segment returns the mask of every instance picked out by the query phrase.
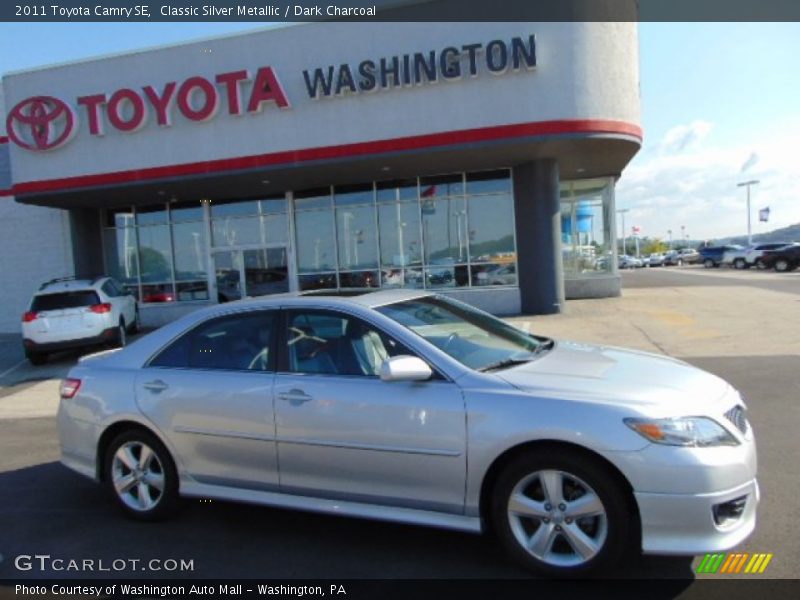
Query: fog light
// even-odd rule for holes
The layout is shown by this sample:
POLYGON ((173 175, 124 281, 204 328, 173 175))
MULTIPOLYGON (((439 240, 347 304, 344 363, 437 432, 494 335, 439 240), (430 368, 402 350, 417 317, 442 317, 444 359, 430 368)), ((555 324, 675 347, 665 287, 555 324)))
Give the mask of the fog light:
POLYGON ((742 516, 747 500, 747 496, 743 496, 727 502, 719 504, 713 505, 713 512, 714 520, 717 526, 726 526, 732 524, 742 516))

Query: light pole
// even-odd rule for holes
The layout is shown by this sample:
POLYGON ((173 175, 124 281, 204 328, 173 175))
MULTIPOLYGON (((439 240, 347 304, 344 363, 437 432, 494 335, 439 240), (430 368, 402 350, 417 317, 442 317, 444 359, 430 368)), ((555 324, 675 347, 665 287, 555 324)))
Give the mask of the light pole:
POLYGON ((622 223, 622 254, 625 255, 626 253, 626 240, 625 217, 625 213, 629 212, 630 209, 618 209, 616 212, 621 215, 622 223))
POLYGON ((667 232, 669 237, 669 249, 671 252, 672 248, 672 231, 670 228, 667 232))
POLYGON ((737 187, 747 187, 747 225, 748 241, 748 245, 752 245, 751 219, 750 198, 750 189, 752 185, 759 184, 759 180, 749 180, 751 181, 744 182, 737 184, 737 187))
POLYGON ((686 246, 685 239, 686 241, 685 232, 685 225, 681 225, 681 244, 684 246, 686 246))

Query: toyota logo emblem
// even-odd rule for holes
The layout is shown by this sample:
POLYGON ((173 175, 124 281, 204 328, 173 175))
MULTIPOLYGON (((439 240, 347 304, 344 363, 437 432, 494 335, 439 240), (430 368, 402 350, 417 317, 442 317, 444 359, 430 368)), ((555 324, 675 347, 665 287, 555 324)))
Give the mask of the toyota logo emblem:
POLYGON ((22 101, 12 108, 7 117, 6 128, 8 136, 14 143, 23 148, 34 151, 43 151, 58 148, 70 140, 76 129, 76 117, 74 112, 68 104, 57 98, 49 96, 35 96, 22 101))

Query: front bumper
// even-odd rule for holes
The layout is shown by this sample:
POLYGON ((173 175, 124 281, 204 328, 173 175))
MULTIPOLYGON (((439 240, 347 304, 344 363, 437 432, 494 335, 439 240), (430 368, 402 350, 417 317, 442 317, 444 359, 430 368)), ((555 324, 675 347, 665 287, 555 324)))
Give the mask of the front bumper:
POLYGON ((760 492, 756 478, 744 484, 721 492, 698 494, 634 493, 639 508, 642 525, 642 551, 647 554, 663 554, 688 555, 727 550, 739 544, 751 534, 755 528, 757 507, 760 499, 760 492), (741 516, 730 524, 716 525, 714 517, 714 506, 734 500, 745 496, 745 504, 741 516))

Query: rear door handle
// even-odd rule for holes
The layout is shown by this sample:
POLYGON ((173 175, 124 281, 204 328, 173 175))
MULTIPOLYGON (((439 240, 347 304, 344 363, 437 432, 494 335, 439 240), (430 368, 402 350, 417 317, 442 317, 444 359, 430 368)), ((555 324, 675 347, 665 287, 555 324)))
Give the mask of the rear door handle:
POLYGON ((294 406, 298 406, 306 402, 313 400, 313 397, 307 394, 303 391, 299 389, 292 389, 290 391, 278 394, 278 398, 281 400, 290 402, 294 406))
POLYGON ((169 385, 161 380, 154 380, 143 384, 143 387, 148 390, 155 393, 159 393, 169 388, 169 385))

